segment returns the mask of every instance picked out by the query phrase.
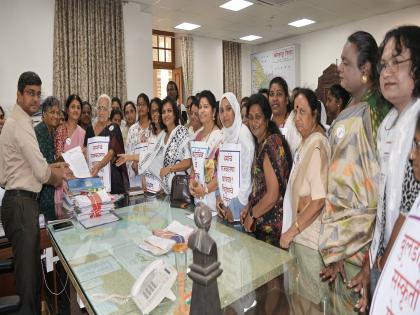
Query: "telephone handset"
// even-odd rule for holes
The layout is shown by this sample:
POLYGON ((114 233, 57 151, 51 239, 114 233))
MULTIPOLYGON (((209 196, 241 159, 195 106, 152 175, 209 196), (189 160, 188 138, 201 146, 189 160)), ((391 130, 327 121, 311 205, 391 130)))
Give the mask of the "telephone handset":
POLYGON ((145 269, 132 287, 131 294, 132 298, 143 314, 148 314, 166 297, 174 302, 176 298, 171 289, 177 277, 177 272, 175 268, 162 260, 160 259, 154 261, 145 269))

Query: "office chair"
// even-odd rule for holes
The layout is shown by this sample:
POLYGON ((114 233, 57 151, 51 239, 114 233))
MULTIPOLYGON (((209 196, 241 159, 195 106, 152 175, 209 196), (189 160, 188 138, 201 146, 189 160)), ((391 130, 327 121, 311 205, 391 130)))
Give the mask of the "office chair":
MULTIPOLYGON (((10 296, 0 297, 0 315, 7 314, 18 311, 20 307, 21 301, 19 296, 17 295, 12 295, 10 296)), ((13 259, 8 259, 10 260, 0 261, 0 274, 2 273, 6 273, 14 271, 13 270, 13 259)), ((0 249, 2 249, 6 248, 10 246, 10 243, 5 242, 7 243, 1 243, 0 245, 0 249)))

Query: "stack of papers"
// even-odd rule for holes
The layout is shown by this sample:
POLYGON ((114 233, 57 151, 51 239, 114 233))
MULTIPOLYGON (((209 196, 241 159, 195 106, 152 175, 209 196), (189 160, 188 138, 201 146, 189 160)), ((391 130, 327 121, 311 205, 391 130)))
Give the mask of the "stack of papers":
POLYGON ((155 236, 156 235, 151 235, 139 244, 139 247, 146 251, 150 252, 154 255, 159 256, 165 254, 171 250, 172 248, 176 243, 175 241, 171 239, 167 239, 155 236))
POLYGON ((173 246, 177 243, 187 243, 189 237, 194 231, 194 229, 188 226, 182 224, 175 220, 174 220, 163 230, 154 230, 153 235, 149 236, 139 244, 139 247, 157 256, 165 254, 172 250, 173 246))
POLYGON ((78 221, 86 228, 92 227, 112 222, 119 220, 120 218, 113 213, 114 207, 114 200, 113 196, 105 191, 105 188, 92 193, 84 193, 76 195, 65 195, 64 198, 63 207, 68 211, 74 213, 78 221))

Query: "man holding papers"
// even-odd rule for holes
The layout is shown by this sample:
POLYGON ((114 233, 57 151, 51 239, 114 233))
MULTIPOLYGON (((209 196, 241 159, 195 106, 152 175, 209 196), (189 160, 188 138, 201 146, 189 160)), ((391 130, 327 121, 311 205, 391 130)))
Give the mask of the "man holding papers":
POLYGON ((56 187, 61 186, 67 170, 65 163, 59 163, 48 165, 41 152, 36 138, 31 117, 40 109, 41 86, 42 82, 38 75, 33 72, 24 72, 20 77, 18 82, 17 103, 14 107, 9 119, 5 123, 0 139, 0 186, 6 189, 2 205, 1 217, 6 236, 12 244, 15 268, 17 292, 21 299, 22 303, 20 314, 40 314, 40 236, 38 219, 39 215, 39 208, 38 197, 43 184, 47 183, 56 187))

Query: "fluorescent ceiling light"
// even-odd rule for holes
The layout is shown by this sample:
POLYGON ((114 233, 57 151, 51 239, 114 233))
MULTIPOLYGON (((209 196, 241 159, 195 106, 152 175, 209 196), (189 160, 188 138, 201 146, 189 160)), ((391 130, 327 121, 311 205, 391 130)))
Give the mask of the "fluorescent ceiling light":
POLYGON ((309 19, 303 18, 304 19, 297 20, 290 23, 288 23, 288 25, 296 27, 303 27, 317 22, 314 21, 309 19))
POLYGON ((239 38, 242 40, 248 41, 252 41, 262 38, 261 36, 253 35, 249 35, 247 36, 239 38))
POLYGON ((231 0, 218 7, 234 11, 238 11, 243 9, 252 5, 254 3, 244 0, 231 0))
POLYGON ((185 22, 180 24, 176 26, 175 27, 175 28, 185 30, 193 30, 202 26, 199 25, 186 22, 185 22))

